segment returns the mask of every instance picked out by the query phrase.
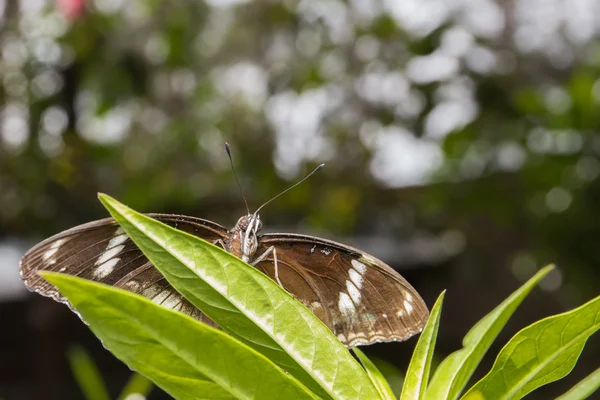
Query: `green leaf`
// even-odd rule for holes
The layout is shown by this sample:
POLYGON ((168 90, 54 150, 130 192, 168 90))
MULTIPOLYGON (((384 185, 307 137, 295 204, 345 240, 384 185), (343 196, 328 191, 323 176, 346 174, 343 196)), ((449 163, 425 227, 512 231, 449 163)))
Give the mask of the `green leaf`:
POLYGON ((395 398, 399 398, 403 384, 405 373, 395 365, 388 361, 383 359, 372 356, 370 359, 376 366, 385 379, 388 384, 392 389, 395 398))
POLYGON ((132 239, 175 289, 225 330, 265 355, 297 378, 321 397, 332 397, 336 399, 375 399, 380 397, 365 372, 344 346, 316 316, 267 276, 222 249, 194 236, 177 230, 132 210, 106 195, 100 195, 100 200, 132 239))
POLYGON ((353 352, 358 358, 365 369, 369 377, 374 385, 377 389, 382 399, 389 400, 395 400, 395 396, 393 392, 385 378, 375 365, 362 351, 357 348, 352 348, 353 352))
POLYGON ((138 373, 133 373, 124 388, 119 395, 118 400, 126 400, 128 396, 134 394, 138 394, 145 398, 149 395, 154 385, 149 379, 142 375, 138 373))
POLYGON ((593 372, 570 389, 569 391, 554 400, 582 400, 587 398, 593 394, 600 386, 600 368, 599 368, 593 372))
POLYGON ((424 397, 428 382, 430 371, 437 335, 442 306, 445 294, 444 290, 439 296, 431 312, 427 322, 420 336, 412 356, 405 378, 402 391, 400 396, 400 400, 416 400, 424 397))
POLYGON ((80 346, 74 346, 69 349, 67 354, 71 369, 75 379, 87 400, 111 400, 108 391, 96 365, 87 352, 80 346))
POLYGON ((437 369, 426 392, 425 399, 429 400, 446 399, 450 400, 458 398, 478 364, 510 317, 527 295, 540 280, 555 267, 549 266, 541 270, 497 307, 472 327, 463 340, 463 349, 456 351, 444 359, 437 369))
POLYGON ((486 399, 494 399, 503 400, 520 399, 537 388, 566 376, 573 368, 588 338, 600 328, 600 296, 574 310, 561 314, 543 319, 525 328, 516 334, 500 352, 490 372, 471 388, 465 398, 473 394, 476 399, 480 396, 486 399))
POLYGON ((301 384, 259 353, 221 331, 211 327, 183 314, 164 308, 138 295, 119 289, 67 275, 45 272, 42 276, 56 286, 75 308, 107 348, 127 365, 145 375, 174 397, 182 399, 202 398, 229 399, 263 399, 284 398, 315 399, 314 395, 301 384))

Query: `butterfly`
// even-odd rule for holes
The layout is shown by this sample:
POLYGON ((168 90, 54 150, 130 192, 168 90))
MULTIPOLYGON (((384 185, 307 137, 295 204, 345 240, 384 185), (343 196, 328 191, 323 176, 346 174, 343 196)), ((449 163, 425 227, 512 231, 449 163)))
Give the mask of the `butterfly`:
MULTIPOLYGON (((146 214, 150 217, 219 246, 268 275, 308 308, 331 329, 341 342, 350 347, 380 342, 403 341, 421 331, 428 317, 428 309, 417 291, 397 272, 380 260, 355 248, 329 240, 294 233, 272 233, 260 234, 263 225, 258 212, 267 202, 255 212, 242 216, 231 230, 213 222, 190 216, 166 214, 146 214)), ((39 276, 37 272, 42 270, 60 272, 103 283, 134 292, 166 307, 182 312, 211 325, 216 325, 176 291, 113 219, 106 218, 69 229, 47 239, 30 249, 20 261, 21 278, 29 289, 63 303, 69 304, 53 285, 39 276)), ((287 190, 305 180, 311 174, 287 190)))

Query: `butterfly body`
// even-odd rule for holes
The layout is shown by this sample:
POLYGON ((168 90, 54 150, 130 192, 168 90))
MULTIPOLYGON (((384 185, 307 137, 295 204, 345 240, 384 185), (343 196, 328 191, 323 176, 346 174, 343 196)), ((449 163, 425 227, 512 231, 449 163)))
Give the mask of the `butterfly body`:
MULTIPOLYGON (((421 331, 428 317, 427 307, 415 289, 393 269, 378 259, 357 249, 329 240, 298 234, 259 234, 263 224, 256 213, 242 216, 231 231, 213 222, 194 217, 166 214, 147 214, 153 218, 219 246, 268 275, 318 316, 337 336, 348 347, 388 341, 402 341, 421 331)), ((64 303, 69 304, 52 285, 36 273, 41 270, 61 272, 104 283, 140 294, 163 306, 183 312, 209 324, 214 324, 209 319, 172 288, 168 282, 135 245, 113 219, 107 218, 79 226, 60 233, 40 243, 27 252, 20 262, 21 277, 29 289, 64 303)))
POLYGON ((250 214, 240 218, 233 229, 228 233, 227 237, 222 244, 225 250, 231 253, 245 262, 249 262, 256 252, 258 245, 258 234, 262 228, 262 223, 259 215, 250 214))

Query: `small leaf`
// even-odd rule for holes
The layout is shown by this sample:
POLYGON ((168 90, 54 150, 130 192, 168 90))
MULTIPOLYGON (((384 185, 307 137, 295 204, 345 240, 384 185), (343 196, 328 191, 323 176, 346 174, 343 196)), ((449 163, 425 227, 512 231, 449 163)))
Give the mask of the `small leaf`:
POLYGON ((87 352, 80 346, 72 346, 68 352, 68 357, 71 369, 77 383, 84 394, 84 397, 88 400, 110 400, 109 393, 96 365, 87 352))
POLYGON ((554 268, 549 265, 541 270, 491 312, 474 325, 463 339, 463 349, 456 351, 445 358, 436 370, 426 394, 425 399, 430 400, 446 399, 451 400, 458 398, 479 363, 496 337, 517 308, 527 295, 542 278, 554 268))
POLYGON ((431 312, 427 322, 420 336, 412 356, 405 378, 402 391, 400 396, 400 400, 415 400, 423 398, 427 387, 430 371, 439 325, 441 310, 445 294, 444 290, 439 296, 431 312))
POLYGON ((525 328, 516 334, 500 352, 490 372, 475 385, 467 394, 480 394, 485 398, 503 400, 520 399, 537 388, 566 376, 573 368, 588 338, 600 328, 600 296, 576 309, 565 313, 543 319, 525 328))
POLYGON ((134 394, 138 394, 145 398, 149 395, 154 385, 149 379, 142 375, 134 372, 131 376, 124 388, 119 395, 118 400, 126 400, 128 396, 134 394))
POLYGON ((395 396, 393 392, 382 373, 378 369, 374 363, 360 350, 357 348, 353 348, 352 350, 358 358, 365 369, 369 377, 381 395, 382 399, 389 400, 395 400, 395 396))
POLYGON ((91 329, 111 352, 129 366, 150 378, 159 386, 176 398, 183 399, 201 398, 230 399, 261 399, 284 398, 315 399, 314 395, 297 381, 259 353, 224 333, 182 314, 157 305, 145 298, 127 291, 72 276, 55 273, 43 272, 42 276, 56 286, 88 323, 91 329))
POLYGON ((582 400, 587 398, 593 394, 600 386, 600 368, 599 368, 593 372, 575 385, 569 391, 554 400, 582 400))
POLYGON ((293 375, 321 397, 332 397, 336 399, 379 398, 378 393, 365 372, 344 346, 316 316, 267 276, 226 251, 197 237, 178 230, 130 209, 106 195, 99 195, 100 199, 109 211, 130 237, 174 288, 226 331, 263 354, 293 375))

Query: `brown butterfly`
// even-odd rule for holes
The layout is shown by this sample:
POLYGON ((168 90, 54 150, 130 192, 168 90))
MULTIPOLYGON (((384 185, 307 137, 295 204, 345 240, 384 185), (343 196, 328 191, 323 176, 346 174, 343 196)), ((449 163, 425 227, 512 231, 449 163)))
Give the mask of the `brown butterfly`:
MULTIPOLYGON (((268 275, 320 318, 347 347, 372 344, 378 342, 402 341, 421 331, 428 317, 427 307, 415 289, 399 274, 380 260, 357 249, 332 241, 310 236, 295 234, 259 234, 262 224, 258 212, 268 203, 302 182, 318 170, 321 166, 306 177, 262 206, 254 213, 241 217, 231 231, 215 223, 195 217, 165 214, 147 214, 153 218, 219 246, 268 275)), ((42 270, 61 272, 104 283, 140 294, 163 306, 183 312, 209 324, 215 324, 171 287, 167 281, 111 217, 81 225, 62 232, 38 244, 26 253, 20 263, 21 277, 29 289, 67 304, 56 288, 36 273, 42 270)))

